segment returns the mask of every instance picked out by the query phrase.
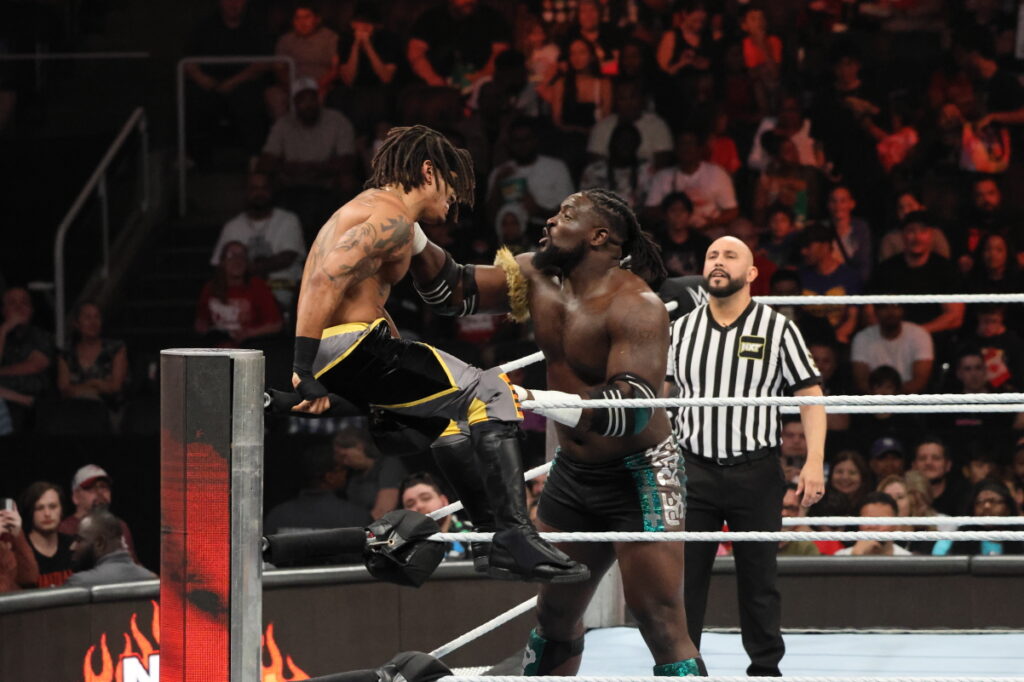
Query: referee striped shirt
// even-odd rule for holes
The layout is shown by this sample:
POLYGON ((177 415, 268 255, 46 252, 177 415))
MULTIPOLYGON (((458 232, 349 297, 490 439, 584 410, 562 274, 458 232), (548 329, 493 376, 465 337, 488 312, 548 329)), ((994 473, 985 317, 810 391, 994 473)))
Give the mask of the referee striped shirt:
MULTIPOLYGON (((668 365, 668 379, 678 385, 681 398, 730 397, 759 397, 789 395, 795 390, 821 383, 821 378, 800 332, 794 323, 768 306, 752 301, 730 326, 724 327, 715 322, 707 302, 672 323, 668 365)), ((673 430, 683 449, 703 457, 721 461, 763 448, 776 447, 780 444, 780 408, 772 406, 744 406, 740 407, 680 407, 673 418, 673 430)))

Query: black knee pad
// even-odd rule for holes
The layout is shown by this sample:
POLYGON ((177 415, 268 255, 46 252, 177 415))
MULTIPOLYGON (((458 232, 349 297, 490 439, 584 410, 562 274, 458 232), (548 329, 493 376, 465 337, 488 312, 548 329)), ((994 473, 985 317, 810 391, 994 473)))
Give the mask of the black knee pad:
POLYGON ((523 660, 523 675, 530 676, 547 675, 571 658, 581 655, 584 649, 584 637, 569 641, 558 641, 545 638, 539 635, 534 628, 530 633, 523 660))

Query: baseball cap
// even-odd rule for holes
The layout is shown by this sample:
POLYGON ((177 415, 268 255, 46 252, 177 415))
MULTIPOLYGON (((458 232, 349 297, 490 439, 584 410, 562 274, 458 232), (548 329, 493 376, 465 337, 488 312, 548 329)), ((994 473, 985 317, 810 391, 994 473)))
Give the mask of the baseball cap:
POLYGON ((71 489, 75 490, 79 488, 88 488, 95 484, 99 479, 106 479, 108 483, 112 482, 110 475, 103 469, 97 465, 93 464, 89 464, 80 468, 74 475, 72 482, 71 489))
POLYGON ((298 77, 292 83, 291 90, 291 94, 293 97, 304 91, 311 90, 317 91, 319 88, 317 81, 310 77, 298 77))
POLYGON ((884 455, 888 453, 893 452, 902 457, 906 454, 901 443, 893 437, 882 437, 873 442, 870 452, 870 458, 873 459, 884 455))

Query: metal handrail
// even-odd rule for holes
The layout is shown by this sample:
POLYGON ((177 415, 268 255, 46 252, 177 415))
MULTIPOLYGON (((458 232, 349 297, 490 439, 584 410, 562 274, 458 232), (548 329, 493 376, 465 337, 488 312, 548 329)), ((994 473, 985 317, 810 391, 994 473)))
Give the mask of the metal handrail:
POLYGON ((109 211, 106 178, 107 169, 130 135, 137 129, 140 135, 140 154, 141 208, 143 212, 148 210, 149 196, 147 119, 144 110, 140 107, 134 110, 106 152, 59 225, 54 244, 55 324, 57 346, 63 347, 65 343, 67 314, 66 308, 65 243, 67 233, 87 201, 95 191, 99 198, 101 206, 102 239, 103 255, 102 276, 107 277, 109 273, 110 246, 109 241, 109 211))
POLYGON ((127 52, 71 52, 49 53, 44 52, 0 54, 0 61, 36 61, 59 60, 100 60, 123 59, 145 59, 151 56, 149 52, 134 51, 127 52))
MULTIPOLYGON (((295 60, 287 55, 261 56, 192 56, 183 58, 178 62, 176 82, 177 92, 178 134, 179 211, 179 215, 183 216, 186 211, 187 196, 186 183, 186 161, 185 78, 185 66, 189 64, 242 64, 265 63, 286 63, 289 70, 289 84, 295 80, 295 60)), ((294 106, 290 97, 289 99, 290 106, 294 106)))

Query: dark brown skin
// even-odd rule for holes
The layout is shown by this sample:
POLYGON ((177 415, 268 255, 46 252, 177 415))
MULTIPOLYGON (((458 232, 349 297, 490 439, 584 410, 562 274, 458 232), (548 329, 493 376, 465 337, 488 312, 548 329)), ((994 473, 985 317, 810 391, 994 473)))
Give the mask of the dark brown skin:
MULTIPOLYGON (((669 340, 668 314, 663 304, 641 278, 620 268, 621 250, 614 235, 584 194, 574 194, 563 202, 557 215, 548 221, 540 247, 570 250, 584 244, 584 256, 566 277, 557 278, 534 267, 532 252, 516 258, 530 285, 529 305, 537 342, 547 358, 548 388, 587 396, 588 390, 606 384, 609 378, 626 370, 644 378, 653 386, 660 386, 664 380, 669 340)), ((539 634, 551 640, 568 641, 584 636, 582 617, 603 575, 617 557, 622 572, 626 603, 638 621, 643 636, 657 664, 671 663, 700 655, 689 637, 682 597, 684 559, 682 543, 560 543, 558 548, 589 567, 592 576, 587 581, 566 585, 540 585, 538 611, 539 634)), ((589 463, 613 461, 657 445, 669 435, 670 426, 664 410, 658 409, 643 433, 623 438, 609 438, 586 432, 592 413, 586 409, 578 429, 555 424, 563 456, 589 463)), ((507 277, 500 267, 476 266, 481 312, 508 312, 507 277)), ((413 259, 411 268, 416 279, 424 280, 439 271, 444 259, 443 250, 430 243, 424 251, 413 259)), ((571 658, 549 674, 574 676, 579 668, 581 657, 571 658)), ((536 526, 543 531, 558 531, 542 520, 536 526)))
MULTIPOLYGON (((364 191, 340 208, 322 227, 310 250, 304 269, 298 301, 296 335, 319 339, 324 329, 344 323, 370 322, 381 317, 387 318, 393 334, 397 332, 384 307, 392 286, 403 278, 409 269, 414 223, 419 220, 443 220, 454 200, 452 190, 436 178, 431 162, 425 161, 423 168, 424 184, 409 191, 398 188, 373 189, 364 191)), ((312 401, 304 401, 292 409, 319 414, 329 408, 327 397, 312 401)), ((293 374, 293 386, 299 385, 298 376, 293 374)))
MULTIPOLYGON (((582 193, 570 196, 546 226, 542 246, 549 242, 557 248, 568 249, 585 242, 588 253, 570 276, 558 281, 554 274, 541 272, 532 264, 533 252, 516 257, 523 274, 530 282, 529 307, 534 324, 536 341, 546 357, 548 385, 551 389, 588 396, 589 390, 606 384, 611 376, 627 371, 645 378, 653 387, 663 385, 668 347, 668 316, 664 305, 641 278, 619 267, 621 248, 609 242, 610 230, 602 225, 582 193)), ((578 428, 555 424, 564 456, 591 463, 611 461, 655 446, 667 437, 671 429, 664 410, 656 410, 644 432, 624 438, 607 438, 587 431, 592 411, 586 409, 578 428)), ((495 266, 476 266, 481 312, 509 312, 505 271, 495 266)), ((417 279, 438 271, 445 258, 442 249, 431 243, 425 251, 413 259, 412 270, 417 279)))

